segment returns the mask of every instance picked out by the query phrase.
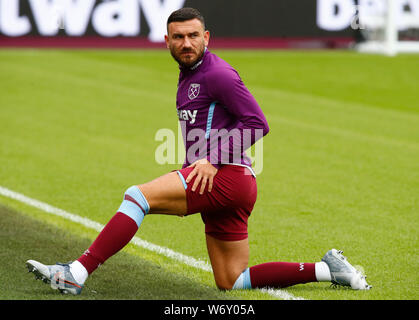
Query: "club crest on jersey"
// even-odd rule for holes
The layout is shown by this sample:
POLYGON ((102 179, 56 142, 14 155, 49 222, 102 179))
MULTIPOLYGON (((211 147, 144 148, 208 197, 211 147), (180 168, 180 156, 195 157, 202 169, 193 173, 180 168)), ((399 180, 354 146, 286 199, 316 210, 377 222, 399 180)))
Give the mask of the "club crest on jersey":
POLYGON ((192 100, 198 97, 200 92, 200 84, 192 83, 189 87, 188 92, 188 96, 190 100, 192 100))

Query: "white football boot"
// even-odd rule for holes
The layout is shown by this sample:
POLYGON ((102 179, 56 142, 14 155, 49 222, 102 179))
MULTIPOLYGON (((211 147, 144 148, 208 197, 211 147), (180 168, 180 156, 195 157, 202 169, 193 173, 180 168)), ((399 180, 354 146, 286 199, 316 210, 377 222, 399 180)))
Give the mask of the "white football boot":
POLYGON ((65 294, 70 293, 74 295, 79 295, 83 288, 83 284, 78 283, 74 278, 71 273, 69 264, 58 263, 54 265, 45 265, 41 263, 34 260, 28 260, 26 263, 29 272, 35 273, 35 279, 40 279, 44 282, 51 285, 52 289, 58 289, 60 292, 65 294))
POLYGON ((332 282, 335 285, 349 286, 355 290, 368 290, 372 288, 372 286, 368 285, 366 281, 366 276, 364 275, 347 261, 346 257, 342 255, 343 251, 339 251, 335 249, 331 249, 326 253, 322 259, 328 266, 331 274, 332 282))

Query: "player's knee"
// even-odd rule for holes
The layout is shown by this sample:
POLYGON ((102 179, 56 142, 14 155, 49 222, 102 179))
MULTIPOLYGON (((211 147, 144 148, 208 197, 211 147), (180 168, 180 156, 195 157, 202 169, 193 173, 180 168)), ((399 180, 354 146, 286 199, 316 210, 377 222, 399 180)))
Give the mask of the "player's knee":
POLYGON ((234 273, 230 272, 231 273, 219 274, 214 276, 216 285, 219 290, 229 290, 234 289, 235 284, 237 279, 238 279, 239 275, 238 273, 234 273))
POLYGON ((226 280, 218 280, 218 282, 216 278, 216 285, 218 289, 224 291, 233 289, 234 282, 233 282, 226 280))
POLYGON ((146 198, 139 187, 140 186, 130 186, 132 187, 128 188, 124 194, 124 200, 129 200, 135 202, 146 215, 149 212, 150 208, 149 204, 146 198))
POLYGON ((136 222, 139 227, 145 215, 149 212, 150 208, 148 203, 141 191, 137 186, 132 186, 125 191, 123 200, 121 205, 118 211, 130 217, 136 222))

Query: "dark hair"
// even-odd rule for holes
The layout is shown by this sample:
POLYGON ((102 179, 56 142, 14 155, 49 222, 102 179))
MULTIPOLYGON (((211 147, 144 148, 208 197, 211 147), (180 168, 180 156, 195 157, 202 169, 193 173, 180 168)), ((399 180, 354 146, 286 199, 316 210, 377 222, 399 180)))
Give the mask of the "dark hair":
POLYGON ((167 22, 167 27, 170 23, 175 22, 182 22, 190 20, 197 19, 201 22, 205 30, 205 22, 204 18, 200 12, 196 9, 188 7, 186 7, 175 11, 169 16, 167 22))

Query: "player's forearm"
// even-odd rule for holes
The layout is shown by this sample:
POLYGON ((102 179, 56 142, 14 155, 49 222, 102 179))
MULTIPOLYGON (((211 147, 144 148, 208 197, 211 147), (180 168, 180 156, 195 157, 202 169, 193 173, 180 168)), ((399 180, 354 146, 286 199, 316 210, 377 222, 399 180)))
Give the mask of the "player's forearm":
POLYGON ((213 164, 232 163, 242 163, 244 152, 259 140, 263 138, 269 131, 269 126, 266 124, 255 125, 249 126, 242 123, 237 126, 229 130, 225 129, 214 131, 207 144, 207 160, 213 164))

